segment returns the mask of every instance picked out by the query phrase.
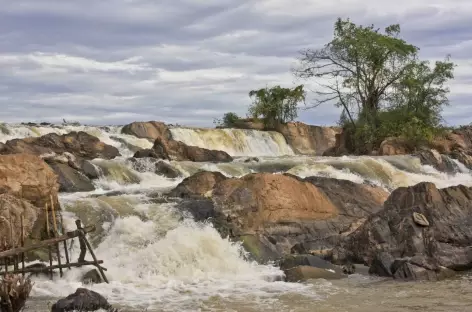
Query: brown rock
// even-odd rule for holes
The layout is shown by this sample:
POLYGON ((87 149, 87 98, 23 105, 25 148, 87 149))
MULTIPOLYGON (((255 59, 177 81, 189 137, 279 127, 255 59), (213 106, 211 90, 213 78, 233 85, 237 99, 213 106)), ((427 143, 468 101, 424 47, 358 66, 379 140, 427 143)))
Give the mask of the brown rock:
POLYGON ((286 222, 296 222, 320 220, 325 220, 334 217, 338 214, 338 210, 325 194, 312 184, 294 179, 288 175, 264 174, 249 174, 240 179, 234 178, 225 180, 215 185, 213 192, 213 199, 224 214, 237 221, 240 228, 249 231, 256 231, 262 229, 265 225, 286 222))
POLYGON ((167 140, 171 139, 171 135, 170 131, 168 127, 165 123, 156 121, 149 121, 147 122, 134 122, 130 124, 124 126, 121 131, 124 134, 133 135, 139 138, 145 138, 155 142, 156 139, 167 140))
POLYGON ((9 193, 17 197, 27 200, 37 207, 42 208, 51 201, 51 196, 57 208, 59 205, 57 195, 59 187, 56 174, 43 160, 36 156, 28 154, 15 154, 13 155, 0 155, 0 190, 4 191, 1 193, 9 193))
POLYGON ((231 162, 233 159, 229 154, 223 151, 211 150, 194 146, 189 146, 180 141, 170 140, 166 141, 159 138, 154 143, 153 149, 158 157, 164 159, 179 161, 207 162, 231 162))
POLYGON ((186 178, 175 188, 169 193, 170 196, 175 197, 188 198, 192 198, 207 197, 213 189, 215 185, 227 179, 223 174, 219 172, 215 172, 201 171, 191 176, 186 178))
POLYGON ((403 139, 394 137, 393 137, 385 139, 382 143, 381 143, 379 151, 379 155, 384 156, 402 155, 411 154, 413 151, 413 149, 407 141, 403 139))
POLYGON ((275 130, 283 134, 287 141, 294 151, 295 153, 305 155, 323 155, 324 152, 334 147, 336 143, 336 139, 335 135, 341 133, 341 128, 337 127, 325 127, 309 125, 299 122, 291 122, 284 124, 279 124, 275 130))
POLYGON ((21 216, 23 216, 24 239, 30 235, 32 231, 39 214, 41 213, 40 209, 36 207, 26 200, 18 198, 10 194, 0 194, 0 250, 21 246, 21 216))
POLYGON ((37 155, 50 154, 54 153, 61 154, 68 152, 76 157, 87 159, 101 158, 108 159, 112 159, 120 155, 118 150, 114 147, 101 142, 98 138, 81 131, 77 132, 74 131, 64 135, 60 135, 53 133, 48 134, 35 138, 31 137, 22 139, 15 139, 6 142, 0 153, 5 154, 13 154, 24 153, 37 155))

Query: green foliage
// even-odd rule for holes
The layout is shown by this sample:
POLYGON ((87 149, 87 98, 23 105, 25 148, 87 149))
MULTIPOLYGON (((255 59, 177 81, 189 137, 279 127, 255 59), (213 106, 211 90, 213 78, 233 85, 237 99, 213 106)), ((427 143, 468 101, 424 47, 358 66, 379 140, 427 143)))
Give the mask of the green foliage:
POLYGON ((215 119, 213 123, 218 127, 223 128, 230 128, 234 126, 235 124, 240 118, 236 113, 232 112, 229 112, 224 114, 222 119, 215 119))
POLYGON ((264 88, 257 90, 253 90, 249 92, 249 96, 253 99, 253 102, 249 109, 248 113, 250 117, 262 120, 266 128, 273 128, 278 123, 285 123, 294 120, 298 115, 298 104, 305 101, 306 93, 302 84, 291 89, 278 86, 270 88, 264 88))
POLYGON ((400 25, 390 25, 382 32, 372 25, 366 27, 356 25, 349 20, 338 19, 334 26, 334 38, 322 48, 317 50, 308 49, 301 52, 300 65, 293 73, 300 78, 313 78, 318 80, 320 87, 316 92, 317 98, 315 106, 328 102, 332 102, 343 109, 339 123, 351 132, 357 152, 367 152, 379 145, 382 140, 390 136, 401 136, 413 142, 428 142, 440 125, 442 108, 449 103, 447 96, 449 90, 444 84, 453 77, 454 64, 447 58, 441 62, 437 61, 433 67, 426 61, 419 60, 418 48, 399 38, 400 25))

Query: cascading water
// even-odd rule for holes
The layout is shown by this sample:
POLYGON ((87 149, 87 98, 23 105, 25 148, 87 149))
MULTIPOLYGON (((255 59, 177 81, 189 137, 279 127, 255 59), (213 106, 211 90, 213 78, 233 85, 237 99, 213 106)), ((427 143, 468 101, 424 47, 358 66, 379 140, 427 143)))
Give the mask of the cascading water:
MULTIPOLYGON (((123 156, 112 160, 96 159, 92 161, 103 174, 94 182, 96 190, 91 192, 59 194, 66 227, 74 229, 74 219, 79 218, 87 224, 95 224, 99 231, 89 235, 98 257, 103 260, 111 283, 88 286, 129 311, 139 311, 145 308, 149 311, 257 311, 270 310, 274 311, 305 310, 296 308, 291 301, 307 302, 308 306, 315 304, 323 311, 336 311, 322 308, 324 300, 343 290, 330 282, 321 281, 314 284, 295 284, 276 281, 282 272, 274 266, 258 264, 247 260, 240 245, 222 238, 210 224, 196 222, 177 209, 176 204, 156 201, 156 193, 163 193, 175 187, 183 178, 201 170, 219 171, 228 176, 241 176, 253 172, 291 173, 302 177, 319 176, 350 180, 357 183, 370 182, 392 191, 395 187, 412 185, 422 181, 430 181, 441 187, 460 184, 472 185, 471 172, 456 160, 457 172, 453 174, 442 173, 429 166, 423 166, 417 158, 409 156, 371 157, 319 157, 295 156, 280 134, 250 130, 212 130, 172 128, 173 139, 206 148, 224 150, 235 156, 259 156, 259 162, 245 162, 242 158, 230 163, 216 163, 168 162, 183 174, 182 178, 169 179, 154 172, 154 163, 144 159, 133 163, 127 160, 134 152, 134 148, 150 148, 153 144, 149 141, 120 133, 121 127, 92 127, 86 126, 32 127, 21 125, 7 125, 8 135, 0 131, 0 142, 28 136, 37 136, 52 132, 63 134, 72 131, 85 131, 118 148, 123 156)), ((46 277, 35 277, 35 286, 31 296, 43 304, 42 298, 59 298, 74 292, 81 285, 81 276, 88 268, 65 271, 65 278, 51 281, 46 277)), ((77 245, 73 250, 72 258, 77 259, 79 250, 77 245)), ((29 311, 47 311, 33 306, 29 311)))
POLYGON ((293 151, 286 141, 283 135, 277 132, 269 131, 264 131, 237 129, 200 129, 178 128, 171 128, 172 137, 176 140, 181 141, 188 145, 192 145, 204 148, 216 150, 221 150, 226 152, 232 156, 275 156, 294 155, 293 151))

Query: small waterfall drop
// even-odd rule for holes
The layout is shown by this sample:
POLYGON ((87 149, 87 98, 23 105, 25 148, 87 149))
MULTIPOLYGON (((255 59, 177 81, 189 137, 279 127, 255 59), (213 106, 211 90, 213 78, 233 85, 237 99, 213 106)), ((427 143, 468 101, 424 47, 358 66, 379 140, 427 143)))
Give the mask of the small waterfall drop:
POLYGON ((232 156, 277 156, 294 155, 293 151, 286 141, 284 136, 278 132, 240 129, 201 129, 179 128, 171 128, 172 137, 176 140, 181 141, 186 144, 208 149, 225 151, 232 156))

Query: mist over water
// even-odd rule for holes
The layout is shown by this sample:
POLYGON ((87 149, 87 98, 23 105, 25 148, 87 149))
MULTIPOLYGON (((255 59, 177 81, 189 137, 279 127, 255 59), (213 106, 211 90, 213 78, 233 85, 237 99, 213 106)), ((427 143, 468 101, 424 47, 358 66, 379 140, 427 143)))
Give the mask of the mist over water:
MULTIPOLYGON (((171 128, 173 138, 187 144, 213 149, 223 150, 236 157, 234 162, 217 164, 169 161, 171 165, 182 173, 182 178, 170 179, 155 173, 153 164, 144 158, 139 160, 140 171, 136 171, 128 160, 138 148, 152 148, 153 142, 120 133, 121 127, 89 127, 85 126, 33 127, 21 125, 8 125, 9 134, 0 134, 0 143, 14 138, 35 137, 49 133, 64 134, 73 131, 84 131, 119 149, 122 156, 112 160, 95 159, 91 162, 104 173, 94 182, 96 190, 91 192, 60 194, 66 228, 75 229, 74 220, 80 218, 85 224, 95 224, 98 230, 89 236, 98 258, 103 260, 110 283, 87 286, 108 298, 110 302, 132 311, 146 308, 150 311, 312 311, 315 304, 319 311, 362 311, 351 305, 357 297, 347 301, 337 296, 349 297, 354 293, 365 301, 375 302, 379 289, 396 291, 397 296, 404 296, 405 305, 413 298, 421 301, 422 285, 409 287, 380 284, 376 279, 356 275, 342 281, 330 282, 324 281, 302 284, 280 282, 282 271, 271 265, 262 265, 249 261, 242 246, 221 237, 211 224, 196 222, 181 213, 173 203, 158 203, 152 198, 173 188, 184 178, 200 170, 218 171, 229 177, 238 177, 253 172, 290 173, 301 177, 320 176, 349 180, 358 183, 373 183, 390 191, 398 187, 413 185, 422 181, 430 181, 441 187, 461 184, 472 186, 471 172, 461 163, 455 161, 457 171, 453 174, 442 173, 429 166, 423 166, 417 158, 409 156, 373 157, 321 157, 296 156, 281 134, 248 130, 171 128), (258 156, 260 162, 245 162, 246 156, 258 156)), ((36 277, 32 296, 39 305, 30 311, 48 311, 40 306, 46 299, 66 296, 82 285, 81 276, 92 267, 66 270, 63 280, 58 277, 51 281, 46 277, 36 277)), ((470 280, 465 277, 456 282, 451 280, 451 284, 470 285, 470 280)), ((441 283, 436 286, 444 292, 451 292, 448 284, 441 283)), ((76 241, 71 258, 76 259, 80 251, 76 241)), ((377 311, 410 311, 399 307, 377 311)), ((358 306, 362 306, 362 300, 358 299, 358 306)), ((439 309, 433 311, 448 311, 439 309)))

